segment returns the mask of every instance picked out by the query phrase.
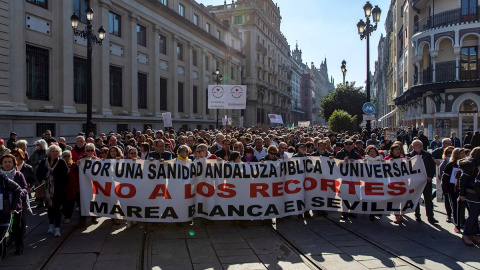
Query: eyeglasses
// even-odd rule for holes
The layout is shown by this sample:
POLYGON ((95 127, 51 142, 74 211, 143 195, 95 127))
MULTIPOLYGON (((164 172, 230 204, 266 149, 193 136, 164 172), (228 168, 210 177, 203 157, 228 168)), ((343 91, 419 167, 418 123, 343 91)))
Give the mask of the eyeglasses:
POLYGON ((446 154, 451 154, 453 152, 451 151, 447 151, 446 154))
POLYGON ((204 151, 205 150, 199 150, 195 151, 195 153, 200 153, 204 151))
POLYGON ((94 152, 94 150, 90 149, 88 150, 85 151, 87 152, 94 152))
POLYGON ((129 155, 137 155, 137 153, 135 152, 130 152, 129 155))
POLYGON ((268 152, 268 154, 276 155, 278 153, 274 152, 268 152))
POLYGON ((353 145, 353 143, 345 143, 345 145, 353 145))

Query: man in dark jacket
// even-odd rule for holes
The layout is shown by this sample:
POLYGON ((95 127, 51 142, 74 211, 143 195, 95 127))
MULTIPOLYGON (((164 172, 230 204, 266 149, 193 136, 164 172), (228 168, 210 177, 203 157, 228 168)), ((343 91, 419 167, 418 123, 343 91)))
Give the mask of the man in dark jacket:
POLYGON ((16 147, 16 143, 17 133, 13 132, 11 132, 10 135, 10 137, 7 142, 7 148, 11 150, 11 151, 16 147))
MULTIPOLYGON (((407 157, 411 158, 418 155, 423 160, 427 174, 427 178, 426 179, 427 183, 423 191, 424 201, 428 220, 432 225, 439 222, 434 218, 432 196, 432 178, 434 177, 436 169, 435 168, 435 164, 431 154, 423 150, 423 143, 419 140, 413 140, 412 145, 413 151, 407 154, 407 157)), ((420 207, 418 203, 415 211, 416 221, 421 222, 420 207)))
POLYGON ((460 139, 458 138, 456 132, 451 132, 451 136, 450 139, 452 144, 455 148, 463 146, 462 145, 460 139))
POLYGON ((172 158, 172 153, 167 151, 165 151, 165 141, 162 139, 157 139, 154 141, 154 145, 155 151, 151 151, 148 156, 150 160, 171 160, 172 158))
POLYGON ((423 150, 427 151, 429 144, 430 146, 428 138, 423 134, 423 131, 418 131, 418 139, 422 142, 423 146, 423 150))
MULTIPOLYGON (((346 161, 352 161, 356 160, 361 159, 360 155, 354 149, 354 145, 353 140, 347 138, 344 142, 344 148, 343 148, 337 153, 335 157, 336 159, 340 159, 346 161)), ((348 218, 346 217, 350 217, 357 218, 356 214, 344 212, 342 212, 342 216, 341 219, 344 220, 348 218)))

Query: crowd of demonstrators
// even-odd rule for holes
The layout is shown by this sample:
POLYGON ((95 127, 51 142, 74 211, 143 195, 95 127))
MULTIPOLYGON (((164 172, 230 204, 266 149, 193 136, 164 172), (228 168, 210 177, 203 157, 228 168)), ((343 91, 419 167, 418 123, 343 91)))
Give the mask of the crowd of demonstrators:
MULTIPOLYGON (((103 134, 97 135, 79 133, 73 144, 69 145, 64 137, 53 138, 51 131, 46 131, 43 138, 35 141, 35 149, 29 154, 27 150, 27 140, 17 140, 17 134, 12 132, 7 144, 0 138, 0 182, 3 186, 2 193, 7 189, 11 193, 18 188, 19 203, 4 208, 15 212, 12 232, 6 245, 16 245, 16 254, 23 254, 23 239, 27 222, 27 210, 26 203, 29 195, 35 198, 36 204, 34 211, 45 211, 42 207, 47 206, 49 225, 48 232, 57 237, 61 236, 61 227, 62 215, 66 224, 70 223, 76 205, 80 208, 79 164, 82 159, 121 159, 154 161, 165 161, 172 160, 186 164, 203 159, 222 160, 235 163, 248 162, 268 162, 292 158, 299 158, 311 156, 327 157, 350 162, 361 159, 365 162, 387 162, 391 160, 420 156, 425 166, 427 174, 426 185, 423 194, 427 220, 433 224, 439 223, 434 217, 432 198, 433 180, 438 165, 437 177, 441 180, 448 222, 453 223, 455 232, 459 233, 463 232, 463 241, 468 245, 479 244, 477 237, 479 208, 480 204, 480 174, 477 168, 480 164, 480 136, 478 132, 468 133, 462 141, 452 132, 450 138, 441 138, 437 134, 430 143, 424 133, 414 127, 391 129, 374 128, 371 134, 363 130, 357 133, 342 132, 336 133, 330 131, 325 127, 317 127, 291 129, 278 127, 270 129, 249 128, 245 129, 233 129, 228 135, 216 130, 173 131, 151 130, 103 134), (410 149, 406 154, 405 148, 410 149)), ((407 221, 403 215, 394 215, 393 223, 401 223, 407 221)), ((3 210, 0 228, 4 230, 7 215, 3 210)), ((340 216, 344 220, 358 216, 345 212, 340 216)), ((418 206, 415 212, 416 221, 422 222, 418 206)), ((126 222, 126 229, 131 228, 137 222, 126 222)), ((86 223, 86 217, 80 217, 79 222, 81 226, 86 223)), ((97 217, 91 217, 91 223, 98 223, 97 217)), ((371 221, 382 216, 369 215, 371 221)), ((114 224, 120 224, 119 220, 113 219, 114 224)), ((318 214, 325 215, 326 211, 319 211, 318 214)), ((241 227, 245 227, 245 222, 240 222, 241 227)))

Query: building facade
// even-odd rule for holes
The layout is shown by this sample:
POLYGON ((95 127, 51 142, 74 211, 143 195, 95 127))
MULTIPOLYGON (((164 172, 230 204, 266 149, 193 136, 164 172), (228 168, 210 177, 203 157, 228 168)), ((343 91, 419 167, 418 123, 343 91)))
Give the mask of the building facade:
POLYGON ((291 75, 292 87, 292 99, 290 100, 291 104, 292 120, 293 124, 298 125, 298 121, 301 121, 305 119, 305 112, 302 108, 301 96, 302 90, 302 76, 305 70, 305 65, 302 61, 302 50, 298 50, 298 42, 295 48, 291 54, 291 72, 290 70, 291 75))
MULTIPOLYGON (((216 111, 207 109, 207 86, 213 83, 212 72, 219 68, 225 84, 240 84, 243 59, 241 36, 227 23, 219 20, 202 5, 192 0, 164 0, 158 1, 136 0, 92 0, 90 4, 94 11, 93 24, 94 30, 103 25, 107 32, 102 45, 93 45, 93 121, 96 126, 96 133, 129 129, 143 130, 148 126, 157 129, 163 129, 162 112, 171 112, 175 129, 212 128, 216 123, 216 111)), ((1 35, 7 41, 0 43, 0 50, 8 52, 0 60, 4 69, 0 69, 0 104, 0 137, 7 137, 10 130, 17 131, 22 138, 38 138, 46 129, 50 129, 54 136, 74 136, 83 129, 86 117, 86 57, 87 53, 86 40, 73 34, 70 17, 75 12, 80 18, 78 29, 84 30, 88 0, 43 1, 27 0, 2 0, 3 6, 9 11, 0 13, 8 24, 8 35, 1 35)), ((241 115, 233 113, 235 125, 241 115)))
POLYGON ((469 131, 478 130, 478 109, 480 105, 480 83, 478 71, 478 50, 480 42, 480 34, 479 9, 477 1, 445 0, 413 0, 404 2, 397 1, 391 5, 391 9, 395 11, 397 28, 395 46, 397 66, 396 93, 395 103, 400 109, 402 120, 401 125, 423 127, 430 138, 434 133, 447 138, 452 131, 457 132, 457 136, 462 137, 469 131))
POLYGON ((292 99, 290 69, 290 49, 287 41, 280 30, 281 19, 280 8, 271 0, 239 0, 234 3, 215 6, 207 6, 208 10, 221 20, 230 22, 234 30, 238 30, 243 41, 242 47, 246 57, 242 84, 247 85, 247 108, 243 113, 245 126, 254 126, 263 124, 270 125, 267 115, 273 113, 282 115, 285 124, 291 123, 291 109, 288 105, 292 99))

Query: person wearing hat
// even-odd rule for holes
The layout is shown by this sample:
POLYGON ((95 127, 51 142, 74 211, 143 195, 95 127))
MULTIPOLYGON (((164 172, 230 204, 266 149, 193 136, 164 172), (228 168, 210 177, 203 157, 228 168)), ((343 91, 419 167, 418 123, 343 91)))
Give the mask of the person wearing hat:
POLYGON ((336 159, 340 159, 345 161, 352 160, 352 161, 355 160, 361 159, 361 157, 358 152, 357 153, 354 149, 353 141, 350 139, 346 139, 344 142, 344 148, 343 148, 337 153, 335 157, 336 159))
POLYGON ((305 143, 301 143, 297 144, 298 149, 297 153, 292 156, 294 157, 306 157, 307 155, 307 148, 305 143))
POLYGON ((362 140, 358 140, 355 142, 355 146, 354 150, 358 152, 361 156, 365 156, 364 144, 362 140))
POLYGON ((16 148, 16 143, 17 133, 13 132, 10 133, 10 138, 8 139, 6 147, 11 151, 15 148, 16 148))
POLYGON ((4 140, 2 139, 0 139, 0 156, 2 156, 10 153, 11 151, 11 150, 5 147, 4 144, 4 140))

